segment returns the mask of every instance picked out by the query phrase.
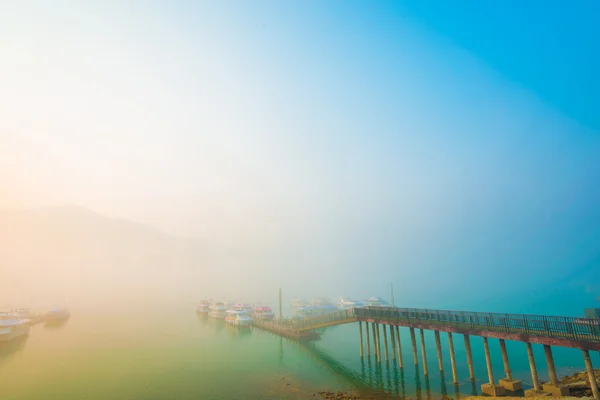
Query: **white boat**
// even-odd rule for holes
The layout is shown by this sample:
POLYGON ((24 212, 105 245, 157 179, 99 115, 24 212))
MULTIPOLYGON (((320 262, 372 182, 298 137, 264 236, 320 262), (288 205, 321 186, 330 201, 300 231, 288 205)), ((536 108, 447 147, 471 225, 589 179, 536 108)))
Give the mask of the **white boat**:
POLYGON ((258 320, 270 320, 274 319, 275 316, 271 308, 272 307, 264 306, 255 306, 254 308, 253 317, 258 320))
POLYGON ((326 298, 320 297, 313 300, 310 305, 299 307, 296 311, 297 316, 302 317, 306 317, 319 316, 339 311, 338 307, 330 302, 326 298))
POLYGON ((225 318, 225 322, 237 326, 245 327, 251 325, 253 321, 251 317, 249 317, 245 309, 241 307, 234 307, 234 308, 227 310, 227 314, 225 318))
POLYGON ((362 302, 353 300, 349 298, 342 296, 339 300, 337 304, 338 308, 343 310, 350 309, 358 307, 363 307, 364 305, 362 302))
POLYGON ((65 307, 57 307, 52 309, 51 309, 45 314, 43 318, 47 321, 54 321, 65 320, 69 318, 70 318, 70 311, 65 307))
POLYGON ((297 309, 301 307, 305 307, 307 304, 307 302, 299 298, 294 298, 291 304, 293 309, 297 309))
POLYGON ((0 317, 0 342, 10 341, 11 340, 28 334, 30 329, 29 320, 27 319, 20 319, 15 316, 8 316, 4 315, 0 317))
POLYGON ((228 308, 230 309, 241 310, 245 310, 248 315, 248 316, 252 316, 252 315, 254 311, 253 307, 250 304, 238 303, 228 308))
POLYGON ((226 315, 227 310, 227 306, 222 302, 213 302, 210 306, 208 314, 210 317, 218 319, 224 319, 226 315))
POLYGON ((378 297, 373 296, 369 298, 362 303, 364 303, 364 307, 392 307, 390 304, 378 297))
POLYGON ((207 314, 210 310, 210 301, 206 300, 205 300, 200 303, 200 304, 196 306, 196 309, 197 313, 207 314))
POLYGON ((28 308, 18 308, 14 310, 14 313, 18 316, 23 319, 30 319, 35 318, 35 313, 34 313, 28 308))

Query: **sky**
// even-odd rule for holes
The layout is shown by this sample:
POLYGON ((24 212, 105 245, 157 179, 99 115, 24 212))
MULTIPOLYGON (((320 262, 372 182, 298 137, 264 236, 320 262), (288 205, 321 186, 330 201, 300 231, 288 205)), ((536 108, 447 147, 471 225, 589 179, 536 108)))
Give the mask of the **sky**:
POLYGON ((0 8, 0 206, 12 208, 69 205, 85 206, 100 214, 145 223, 173 235, 193 237, 220 248, 233 249, 258 272, 264 263, 280 282, 329 282, 346 279, 349 293, 384 292, 393 280, 410 305, 436 306, 442 297, 459 306, 476 295, 506 305, 497 285, 501 283, 522 294, 557 287, 566 280, 589 295, 599 290, 588 279, 598 267, 600 246, 600 80, 599 26, 600 6, 596 1, 542 1, 438 2, 426 1, 235 1, 4 2, 0 8))

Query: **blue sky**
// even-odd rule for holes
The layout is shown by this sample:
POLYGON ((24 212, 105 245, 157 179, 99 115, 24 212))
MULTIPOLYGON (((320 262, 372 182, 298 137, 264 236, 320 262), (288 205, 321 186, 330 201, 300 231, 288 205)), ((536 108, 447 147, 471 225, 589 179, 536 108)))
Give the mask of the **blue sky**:
POLYGON ((229 267, 262 271, 282 286, 299 286, 322 293, 343 276, 356 277, 343 285, 346 296, 386 292, 390 280, 417 306, 459 306, 477 296, 506 301, 507 292, 496 283, 507 281, 517 293, 529 293, 535 280, 537 290, 549 290, 568 280, 574 292, 586 295, 569 310, 578 310, 599 288, 591 286, 600 253, 600 101, 598 2, 432 2, 313 1, 179 2, 62 3, 21 2, 8 5, 0 17, 5 63, 0 64, 0 129, 0 166, 3 172, 2 205, 83 205, 103 214, 145 222, 173 234, 194 236, 240 255, 229 267))

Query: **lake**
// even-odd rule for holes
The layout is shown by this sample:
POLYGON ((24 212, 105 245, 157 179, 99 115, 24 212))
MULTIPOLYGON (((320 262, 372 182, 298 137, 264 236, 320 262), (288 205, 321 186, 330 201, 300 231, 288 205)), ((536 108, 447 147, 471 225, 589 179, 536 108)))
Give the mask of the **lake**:
MULTIPOLYGON (((121 310, 101 313, 72 310, 72 318, 59 326, 35 325, 27 338, 0 344, 0 397, 4 400, 81 400, 120 399, 124 400, 199 399, 305 399, 322 390, 358 391, 365 393, 381 392, 414 398, 434 399, 446 394, 453 397, 480 393, 480 387, 487 379, 481 338, 471 337, 477 380, 474 387, 469 379, 462 336, 455 335, 454 340, 460 384, 456 389, 452 381, 446 334, 441 333, 445 374, 439 374, 433 332, 425 332, 429 374, 427 379, 422 375, 422 365, 417 368, 413 365, 409 331, 401 328, 404 368, 400 370, 394 362, 378 364, 372 359, 360 359, 358 327, 356 323, 329 328, 323 331, 321 341, 304 345, 255 329, 239 329, 197 314, 192 306, 174 310, 121 310)), ((523 380, 525 388, 532 386, 524 343, 507 342, 514 378, 523 380)), ((554 355, 558 372, 562 376, 585 369, 580 350, 555 348, 554 355)), ((495 379, 504 377, 498 341, 490 339, 495 379)), ((548 379, 542 346, 533 345, 540 379, 548 379)), ((595 367, 600 367, 598 353, 591 355, 595 367)), ((421 359, 419 343, 419 364, 421 359)))

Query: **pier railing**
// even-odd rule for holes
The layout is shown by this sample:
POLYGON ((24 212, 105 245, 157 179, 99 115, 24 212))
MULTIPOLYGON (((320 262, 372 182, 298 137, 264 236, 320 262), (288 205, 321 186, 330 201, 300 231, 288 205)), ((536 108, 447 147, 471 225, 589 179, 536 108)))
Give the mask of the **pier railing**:
POLYGON ((382 319, 392 322, 392 321, 411 323, 422 321, 437 325, 453 326, 457 328, 466 328, 497 331, 509 333, 535 335, 559 338, 564 338, 577 340, 600 341, 600 319, 595 319, 521 314, 486 313, 421 309, 389 307, 366 307, 354 309, 354 314, 360 319, 382 319))
POLYGON ((348 309, 336 311, 319 316, 308 317, 301 319, 296 319, 292 320, 294 328, 298 330, 314 329, 314 327, 319 327, 327 325, 334 325, 338 322, 343 322, 341 321, 350 322, 356 318, 355 311, 357 309, 348 309))

